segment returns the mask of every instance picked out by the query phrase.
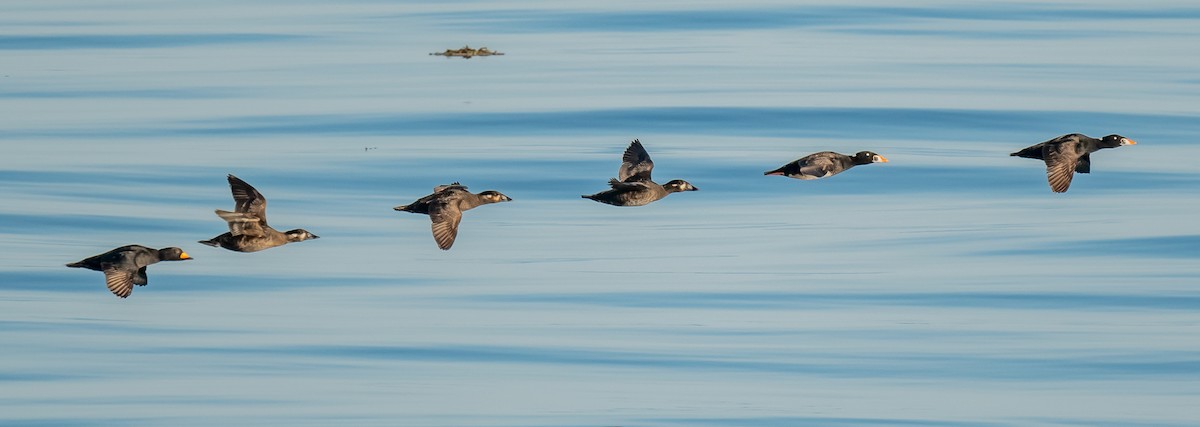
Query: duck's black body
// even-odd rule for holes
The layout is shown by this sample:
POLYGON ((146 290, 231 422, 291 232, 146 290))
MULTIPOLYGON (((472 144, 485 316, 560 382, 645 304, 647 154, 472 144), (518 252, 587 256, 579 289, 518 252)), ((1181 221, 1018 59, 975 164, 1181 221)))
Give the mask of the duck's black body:
POLYGON ((584 195, 580 197, 607 204, 617 206, 642 206, 661 199, 672 193, 687 191, 694 191, 699 190, 684 180, 672 180, 662 186, 650 180, 642 181, 620 181, 616 179, 609 179, 611 189, 591 195, 584 195))
POLYGON ((457 235, 463 212, 479 206, 487 204, 511 201, 509 197, 499 192, 490 190, 475 194, 470 193, 465 186, 457 182, 449 185, 435 186, 433 193, 406 205, 396 206, 393 210, 429 215, 431 221, 432 233, 439 248, 443 250, 448 250, 452 247, 457 235))
POLYGON ((861 151, 852 156, 842 154, 830 151, 824 151, 811 154, 788 163, 774 170, 764 172, 764 175, 779 175, 802 180, 812 180, 829 177, 845 171, 855 166, 889 161, 885 157, 870 151, 861 151))
POLYGON ((162 261, 188 260, 192 258, 181 249, 176 247, 170 247, 162 249, 155 249, 140 245, 127 245, 66 265, 73 268, 84 268, 104 272, 108 289, 119 298, 127 298, 131 293, 134 285, 144 286, 148 283, 147 266, 162 261))
POLYGON ((584 195, 580 197, 615 206, 642 206, 661 199, 672 193, 699 190, 685 180, 673 180, 661 185, 651 180, 651 173, 654 165, 647 152, 639 141, 635 139, 627 148, 623 155, 617 178, 609 181, 611 189, 591 195, 584 195))
POLYGON ((1013 156, 1043 160, 1047 167, 1047 179, 1052 191, 1060 193, 1068 191, 1074 172, 1085 173, 1090 173, 1090 154, 1101 149, 1118 147, 1125 145, 1136 145, 1135 141, 1116 134, 1106 136, 1101 139, 1092 138, 1078 133, 1064 135, 1030 146, 1009 155, 1013 156))
POLYGON ((235 203, 235 212, 216 210, 216 214, 227 222, 230 231, 208 240, 198 241, 203 244, 241 252, 254 252, 279 246, 289 243, 320 238, 303 229, 295 229, 284 232, 279 232, 268 225, 265 212, 267 201, 256 189, 244 181, 231 174, 227 177, 235 203))

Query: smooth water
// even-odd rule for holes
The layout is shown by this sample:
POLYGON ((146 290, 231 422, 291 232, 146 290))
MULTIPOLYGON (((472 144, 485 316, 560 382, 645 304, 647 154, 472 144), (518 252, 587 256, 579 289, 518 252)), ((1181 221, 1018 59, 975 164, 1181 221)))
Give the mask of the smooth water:
POLYGON ((296 1, 106 2, 62 1, 0 3, 0 397, 0 424, 17 426, 408 425, 437 426, 1081 426, 1190 426, 1200 423, 1200 166, 1200 77, 1200 8, 1189 2, 859 2, 481 2, 296 1), (309 229, 323 238, 248 255, 195 244, 226 230, 212 210, 233 208, 224 175, 237 174, 267 195, 272 226, 309 229), (701 189, 639 208, 615 208, 578 198, 605 188, 627 143, 639 137, 656 162, 655 179, 685 178, 701 189), (1007 153, 1070 132, 1126 135, 1140 144, 1096 153, 1091 175, 1077 175, 1068 194, 1051 194, 1041 163, 1007 153), (425 217, 390 210, 451 181, 502 191, 515 201, 468 211, 453 250, 437 250, 425 217), (152 265, 149 284, 122 301, 107 292, 100 273, 62 265, 127 243, 184 247, 196 260, 152 265), (762 172, 814 151, 877 151, 892 160, 814 182, 762 176, 762 172), (427 55, 466 44, 505 52, 506 56, 463 59, 427 55))

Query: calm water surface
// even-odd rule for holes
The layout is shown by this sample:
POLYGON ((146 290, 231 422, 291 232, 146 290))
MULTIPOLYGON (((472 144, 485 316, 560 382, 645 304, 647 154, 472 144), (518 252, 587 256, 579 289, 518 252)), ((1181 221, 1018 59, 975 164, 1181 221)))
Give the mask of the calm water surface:
POLYGON ((918 3, 845 2, 420 2, 348 1, 89 2, 66 0, 0 4, 0 290, 0 424, 17 426, 302 425, 547 426, 1127 426, 1192 426, 1200 422, 1200 225, 1200 147, 1200 8, 1190 2, 918 3), (212 209, 230 209, 227 173, 247 179, 269 198, 272 226, 309 229, 323 238, 247 255, 193 243, 225 231, 212 209), (642 208, 622 209, 578 199, 605 187, 627 142, 639 137, 656 161, 656 179, 684 178, 701 188, 642 208), (1042 164, 1007 153, 1068 132, 1124 134, 1140 144, 1099 153, 1066 195, 1049 192, 1042 164), (390 210, 451 181, 509 194, 515 202, 470 211, 452 252, 437 250, 426 218, 390 210), (183 247, 197 260, 152 266, 149 284, 122 301, 105 291, 101 274, 62 265, 125 243, 183 247), (762 172, 813 151, 876 151, 890 158, 817 183, 762 176, 762 172), (507 52, 506 56, 461 60, 427 55, 466 44, 507 52))

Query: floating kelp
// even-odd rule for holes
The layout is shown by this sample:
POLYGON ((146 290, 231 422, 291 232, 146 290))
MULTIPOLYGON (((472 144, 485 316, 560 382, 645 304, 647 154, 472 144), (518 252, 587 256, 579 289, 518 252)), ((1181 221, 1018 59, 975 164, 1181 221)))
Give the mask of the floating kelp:
POLYGON ((504 55, 504 53, 490 50, 486 47, 472 48, 465 46, 458 49, 448 49, 443 52, 431 53, 429 54, 432 55, 450 57, 457 57, 470 58, 474 56, 491 56, 504 55))

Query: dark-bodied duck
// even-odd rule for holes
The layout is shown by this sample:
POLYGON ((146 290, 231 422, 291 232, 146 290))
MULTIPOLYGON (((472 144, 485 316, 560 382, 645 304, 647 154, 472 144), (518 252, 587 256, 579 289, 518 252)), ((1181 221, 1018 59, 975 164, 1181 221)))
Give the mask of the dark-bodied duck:
POLYGON ((1107 148, 1114 148, 1126 145, 1136 145, 1135 141, 1116 134, 1108 135, 1100 139, 1093 138, 1080 134, 1067 134, 1023 149, 1009 155, 1013 156, 1043 160, 1046 165, 1048 182, 1053 192, 1061 193, 1067 191, 1071 183, 1074 172, 1085 173, 1090 173, 1090 153, 1107 148))
POLYGON ((104 272, 107 287, 113 294, 121 298, 127 298, 131 293, 134 285, 145 286, 148 282, 146 271, 148 265, 163 261, 173 261, 188 260, 193 259, 180 248, 174 247, 155 249, 139 245, 128 245, 113 249, 107 252, 87 258, 77 262, 66 264, 67 267, 78 268, 84 268, 104 272))
POLYGON ((279 246, 289 243, 320 238, 304 229, 295 229, 284 232, 279 232, 268 225, 265 211, 267 206, 267 201, 256 189, 244 181, 231 174, 227 177, 235 204, 235 211, 215 210, 216 214, 227 222, 230 231, 208 240, 199 241, 199 243, 240 252, 254 252, 279 246))
POLYGON ((432 234, 439 248, 443 250, 449 250, 453 245, 457 235, 463 212, 482 205, 503 202, 511 201, 511 198, 499 192, 490 190, 474 194, 470 193, 465 186, 456 182, 452 184, 435 187, 432 194, 423 197, 409 204, 393 207, 394 210, 428 215, 431 221, 432 234))
POLYGON ((609 180, 610 189, 596 194, 580 196, 599 202, 616 206, 642 206, 661 199, 672 193, 687 191, 698 191, 696 187, 684 180, 672 180, 662 185, 655 183, 651 178, 651 174, 654 164, 639 140, 635 139, 627 148, 623 154, 617 178, 609 180))
POLYGON ((775 170, 764 172, 764 175, 779 175, 802 180, 813 180, 832 176, 847 170, 857 165, 862 165, 874 163, 886 163, 889 159, 870 151, 861 151, 852 156, 842 154, 830 151, 824 151, 811 154, 786 164, 775 170))

